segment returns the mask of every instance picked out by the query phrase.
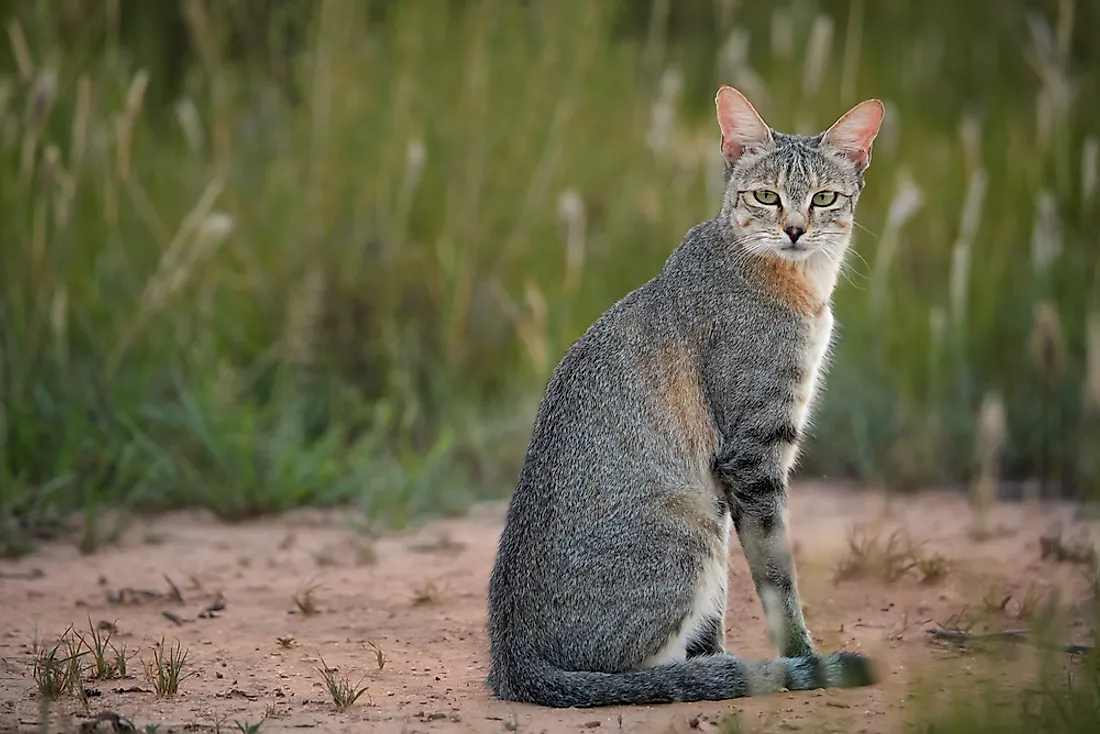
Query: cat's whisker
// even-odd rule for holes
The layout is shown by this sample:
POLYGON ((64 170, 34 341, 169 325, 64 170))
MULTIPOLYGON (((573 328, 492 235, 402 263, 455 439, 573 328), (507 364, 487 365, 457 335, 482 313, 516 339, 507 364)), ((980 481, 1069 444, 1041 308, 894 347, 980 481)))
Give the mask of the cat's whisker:
POLYGON ((869 234, 873 237, 877 239, 881 236, 879 234, 869 229, 856 220, 853 220, 853 224, 860 229, 869 234))

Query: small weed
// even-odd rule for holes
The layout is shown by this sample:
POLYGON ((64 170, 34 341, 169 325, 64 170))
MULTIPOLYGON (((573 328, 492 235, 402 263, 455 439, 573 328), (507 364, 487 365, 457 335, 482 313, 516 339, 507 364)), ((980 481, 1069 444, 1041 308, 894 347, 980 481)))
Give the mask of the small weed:
POLYGON ((1087 542, 1082 541, 1070 542, 1065 541, 1060 533, 1053 535, 1040 537, 1040 550, 1041 560, 1051 559, 1057 562, 1072 563, 1080 564, 1092 567, 1097 564, 1097 555, 1095 549, 1087 542))
POLYGON ((123 678, 128 677, 128 651, 125 643, 122 643, 120 647, 115 648, 112 644, 112 649, 115 654, 114 667, 118 677, 123 678))
POLYGON ((237 730, 243 734, 256 734, 260 729, 264 722, 262 718, 259 722, 252 724, 246 722, 234 721, 237 730))
POLYGON ((296 639, 290 636, 286 636, 277 638, 277 641, 282 649, 289 649, 293 647, 296 643, 296 639))
POLYGON ((384 652, 378 644, 372 641, 368 641, 368 644, 374 652, 375 654, 377 664, 379 671, 383 670, 387 660, 387 658, 384 652))
POLYGON ((182 649, 181 643, 177 640, 174 646, 166 648, 163 638, 160 643, 153 646, 153 663, 146 666, 146 675, 153 684, 155 692, 158 698, 169 698, 175 696, 178 692, 180 684, 186 678, 194 674, 194 671, 184 674, 183 670, 186 665, 188 652, 182 649))
POLYGON ((445 584, 440 584, 433 580, 429 579, 424 581, 421 585, 413 589, 413 594, 412 603, 417 606, 439 603, 443 598, 445 590, 445 584))
POLYGON ((915 557, 915 567, 920 576, 920 583, 930 585, 940 582, 948 576, 951 570, 950 563, 944 556, 935 553, 928 556, 915 557))
POLYGON ((736 712, 731 712, 722 718, 718 725, 718 734, 741 734, 745 731, 736 712))
POLYGON ((87 639, 83 635, 79 636, 81 642, 92 657, 91 674, 93 679, 106 680, 114 677, 118 674, 117 661, 117 650, 115 662, 108 658, 108 650, 114 649, 110 642, 114 628, 114 624, 101 626, 94 625, 88 616, 89 633, 87 639))
POLYGON ((872 578, 887 583, 897 582, 912 571, 916 572, 921 583, 934 584, 946 578, 951 569, 950 560, 936 553, 926 555, 921 552, 919 544, 915 544, 903 529, 894 530, 884 542, 879 533, 861 529, 854 529, 849 533, 847 552, 834 569, 833 583, 859 578, 872 578))
POLYGON ((1043 591, 1036 583, 1032 582, 1028 587, 1023 596, 1018 599, 1017 604, 1016 615, 1017 619, 1024 621, 1029 621, 1035 618, 1041 604, 1047 596, 1043 591))
POLYGON ((301 614, 305 616, 313 616, 319 612, 319 608, 316 596, 316 590, 320 588, 320 584, 309 584, 302 590, 297 593, 293 596, 293 602, 301 614))
POLYGON ((81 678, 82 666, 80 658, 88 653, 81 650, 82 644, 69 627, 54 647, 47 649, 41 646, 36 638, 33 644, 32 652, 34 660, 32 674, 39 695, 46 701, 56 700, 67 694, 74 694, 83 699, 83 688, 81 678))
MULTIPOLYGON (((338 676, 337 668, 329 668, 322 657, 321 664, 317 669, 320 673, 337 711, 343 711, 349 708, 368 690, 367 686, 356 688, 362 683, 362 679, 355 685, 351 684, 349 676, 338 676)), ((370 705, 370 700, 368 695, 368 705, 370 705)))
POLYGON ((875 578, 891 583, 900 579, 915 566, 911 545, 902 530, 893 531, 884 544, 878 534, 862 530, 854 530, 849 533, 847 555, 842 558, 835 569, 834 582, 859 578, 875 578))
POLYGON ((314 560, 317 565, 321 567, 329 567, 339 565, 339 561, 334 550, 330 548, 326 548, 313 554, 314 560))
POLYGON ((266 706, 263 716, 263 720, 270 719, 274 719, 280 716, 279 712, 275 703, 271 703, 266 706))
POLYGON ((973 628, 975 623, 974 619, 968 611, 964 609, 951 615, 942 622, 939 623, 939 627, 945 630, 956 632, 970 632, 973 628))
POLYGON ((452 538, 449 533, 443 532, 431 541, 424 542, 412 545, 411 550, 422 553, 456 554, 464 550, 466 546, 465 544, 452 538))
POLYGON ((1010 600, 1012 599, 1012 592, 1005 593, 999 586, 993 585, 988 588, 983 596, 982 603, 984 611, 989 614, 993 614, 1004 613, 1010 600))
POLYGON ((360 566, 372 565, 377 562, 377 551, 373 541, 365 538, 356 538, 352 543, 355 559, 355 563, 360 566))

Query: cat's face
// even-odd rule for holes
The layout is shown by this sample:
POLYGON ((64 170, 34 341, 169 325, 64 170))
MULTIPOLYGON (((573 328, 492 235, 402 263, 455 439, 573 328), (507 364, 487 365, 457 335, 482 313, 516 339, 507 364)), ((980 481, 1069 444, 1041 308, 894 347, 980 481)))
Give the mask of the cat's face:
POLYGON ((726 86, 719 91, 717 100, 726 166, 726 206, 736 239, 750 254, 771 254, 790 261, 803 261, 818 256, 838 264, 849 241, 864 173, 870 161, 871 145, 881 123, 883 106, 875 99, 856 106, 827 131, 811 137, 784 134, 771 130, 742 95, 726 86))

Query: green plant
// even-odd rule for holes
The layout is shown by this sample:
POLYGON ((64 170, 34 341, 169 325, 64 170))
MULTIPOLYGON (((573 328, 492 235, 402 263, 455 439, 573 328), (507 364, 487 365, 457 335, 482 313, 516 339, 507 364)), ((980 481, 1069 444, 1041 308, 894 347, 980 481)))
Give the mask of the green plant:
POLYGON ((88 636, 79 635, 80 642, 92 657, 92 663, 90 671, 93 678, 103 680, 111 678, 117 675, 124 675, 125 663, 125 646, 121 655, 110 643, 112 632, 109 626, 103 629, 93 624, 89 615, 88 620, 88 636), (116 654, 113 662, 108 656, 108 650, 113 650, 116 654), (119 670, 118 665, 121 660, 123 671, 119 670))
POLYGON ((359 700, 367 691, 369 686, 358 687, 362 682, 352 685, 349 675, 340 676, 337 669, 331 668, 320 657, 321 664, 316 670, 321 674, 323 681, 337 711, 343 711, 349 708, 359 700))
POLYGON ((184 13, 136 4, 79 4, 43 17, 36 3, 10 3, 0 78, 0 369, 0 552, 21 554, 39 538, 68 532, 67 514, 79 510, 85 550, 111 540, 125 511, 202 504, 230 520, 307 504, 353 506, 375 524, 405 526, 426 515, 459 511, 482 494, 502 494, 514 481, 541 388, 558 356, 603 309, 656 272, 687 228, 718 209, 721 176, 711 98, 719 82, 740 84, 776 124, 811 130, 860 97, 882 95, 890 108, 861 207, 861 228, 834 308, 843 327, 802 466, 808 474, 875 479, 897 488, 970 479, 983 396, 1003 396, 1003 441, 977 463, 1007 480, 1036 476, 1048 486, 1097 487, 1096 353, 1100 262, 1091 239, 1099 224, 1096 120, 1100 61, 1089 34, 1097 19, 1092 4, 931 0, 918 4, 820 1, 785 7, 718 0, 516 3, 482 0, 453 4, 289 0, 278 5, 187 3, 184 13))
POLYGON ((83 645, 70 626, 53 647, 42 646, 36 635, 32 649, 33 665, 32 674, 38 694, 45 701, 53 701, 70 694, 83 699, 82 674, 83 666, 81 660, 89 651, 81 649, 83 645))
POLYGON ((183 649, 181 643, 177 640, 174 646, 166 646, 163 640, 152 646, 152 663, 146 665, 146 676, 152 682, 157 698, 171 698, 177 694, 182 681, 195 674, 195 671, 183 672, 187 662, 188 652, 183 649))

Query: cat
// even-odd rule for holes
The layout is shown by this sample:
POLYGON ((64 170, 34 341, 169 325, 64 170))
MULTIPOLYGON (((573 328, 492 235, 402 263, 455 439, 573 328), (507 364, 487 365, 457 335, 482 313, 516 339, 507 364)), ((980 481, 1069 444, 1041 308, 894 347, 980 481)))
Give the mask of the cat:
POLYGON ((502 533, 490 579, 488 625, 491 664, 486 682, 498 698, 561 708, 726 699, 784 690, 872 685, 876 678, 870 659, 853 651, 818 654, 803 617, 787 532, 787 487, 831 344, 834 318, 829 304, 852 233, 854 214, 885 108, 876 98, 857 104, 825 132, 809 137, 771 130, 741 92, 723 85, 715 97, 724 160, 725 195, 716 216, 691 228, 656 276, 614 304, 570 347, 548 381, 502 533), (738 535, 778 658, 759 662, 742 659, 724 649, 730 529, 738 535))

